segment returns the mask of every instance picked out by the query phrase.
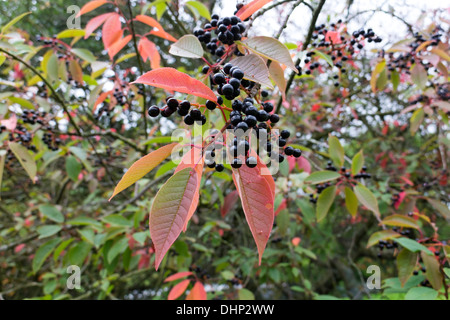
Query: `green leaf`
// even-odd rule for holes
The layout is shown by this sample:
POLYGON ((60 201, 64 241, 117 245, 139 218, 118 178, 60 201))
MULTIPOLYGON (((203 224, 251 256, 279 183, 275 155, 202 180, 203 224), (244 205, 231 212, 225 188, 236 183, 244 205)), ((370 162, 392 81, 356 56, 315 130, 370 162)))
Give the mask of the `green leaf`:
POLYGON ((0 67, 6 60, 6 56, 2 54, 0 54, 0 67))
POLYGON ((11 27, 23 18, 28 15, 32 13, 31 12, 27 12, 18 16, 12 20, 4 26, 2 27, 1 34, 5 34, 10 27, 11 27))
POLYGON ((5 161, 7 153, 6 150, 0 150, 0 201, 1 199, 1 190, 3 174, 5 161))
POLYGON ((69 260, 72 265, 76 265, 79 266, 83 265, 83 264, 87 257, 92 247, 92 245, 87 242, 83 241, 77 244, 69 250, 68 255, 69 260))
POLYGON ((288 48, 282 43, 276 39, 271 37, 261 36, 253 37, 246 40, 238 43, 243 45, 253 52, 267 59, 276 61, 290 68, 298 73, 288 48))
POLYGON ((85 35, 85 30, 79 29, 67 29, 69 30, 65 30, 59 33, 57 36, 58 39, 66 38, 70 38, 81 37, 85 35))
POLYGON ((437 260, 435 256, 433 254, 431 255, 428 254, 424 251, 421 252, 421 257, 424 263, 426 270, 426 277, 434 289, 439 291, 441 288, 443 284, 443 276, 440 270, 440 264, 437 260))
POLYGON ((94 54, 90 51, 86 49, 76 48, 74 48, 70 51, 82 59, 90 63, 92 63, 96 61, 96 58, 94 54))
POLYGON ((338 138, 330 135, 329 140, 329 153, 330 157, 338 168, 342 167, 344 164, 344 150, 338 138))
POLYGON ((396 92, 400 83, 400 77, 399 73, 395 70, 394 69, 391 73, 391 80, 393 85, 393 89, 395 93, 396 92))
POLYGON ((423 108, 422 108, 415 110, 415 111, 412 115, 410 121, 410 129, 411 135, 414 135, 417 131, 422 123, 424 119, 425 115, 423 108))
POLYGON ((426 198, 428 202, 432 205, 434 209, 438 211, 445 219, 450 220, 450 211, 448 207, 438 200, 437 200, 430 198, 426 198))
POLYGON ((321 51, 314 49, 313 51, 320 57, 326 61, 333 69, 334 65, 334 64, 331 58, 328 54, 326 54, 321 51))
POLYGON ((55 222, 60 223, 64 222, 64 216, 55 206, 47 204, 44 204, 39 206, 39 211, 45 216, 49 219, 55 222))
POLYGON ((361 184, 359 182, 358 185, 354 187, 354 192, 360 203, 375 214, 378 218, 380 215, 379 209, 378 205, 378 202, 376 198, 370 190, 361 184))
POLYGON ((178 56, 189 58, 202 58, 204 54, 204 51, 201 43, 196 36, 188 34, 182 37, 176 42, 170 46, 169 53, 173 55, 178 56))
POLYGON ((141 232, 135 233, 134 232, 133 237, 139 244, 144 245, 146 240, 148 236, 148 231, 146 232, 141 232))
POLYGON ((16 103, 20 105, 25 108, 34 110, 34 104, 29 101, 25 99, 18 97, 17 97, 12 96, 7 99, 11 101, 11 102, 16 103))
POLYGON ((91 225, 97 227, 102 227, 101 223, 98 221, 92 218, 83 216, 80 216, 68 221, 67 222, 68 225, 72 225, 85 226, 91 225))
POLYGON ((74 156, 68 156, 66 159, 65 167, 68 175, 72 181, 77 182, 78 180, 79 175, 81 172, 82 166, 74 156))
POLYGON ((58 59, 56 55, 57 54, 52 54, 48 60, 46 65, 45 68, 46 73, 47 77, 48 80, 54 82, 58 80, 58 59))
POLYGON ((197 17, 197 14, 204 18, 208 20, 208 21, 211 20, 211 16, 208 8, 202 3, 198 1, 187 1, 186 4, 194 13, 197 17))
POLYGON ((61 226, 55 225, 47 225, 43 226, 39 226, 37 229, 37 231, 39 235, 39 239, 45 238, 54 235, 59 232, 62 228, 61 226))
POLYGON ((420 64, 414 64, 411 69, 411 78, 414 84, 416 84, 419 88, 419 89, 423 90, 425 89, 428 75, 427 72, 424 67, 420 64))
POLYGON ((412 252, 424 252, 428 255, 433 255, 433 253, 426 247, 419 243, 414 240, 407 238, 402 237, 395 240, 396 242, 406 249, 412 252))
POLYGON ((69 238, 69 239, 64 241, 56 248, 54 252, 53 257, 54 262, 56 262, 62 252, 66 249, 68 245, 74 241, 74 238, 69 238))
POLYGON ((364 157, 362 149, 360 152, 359 152, 353 157, 352 162, 352 173, 353 175, 357 175, 361 170, 363 166, 364 162, 364 157))
POLYGON ((401 236, 400 234, 391 230, 384 230, 375 233, 371 235, 368 241, 367 248, 368 248, 378 243, 379 241, 384 240, 389 240, 393 239, 398 238, 401 236))
POLYGON ((396 214, 387 217, 382 220, 382 223, 386 225, 391 226, 403 227, 408 228, 419 229, 420 227, 415 219, 402 215, 396 214))
POLYGON ((385 69, 386 65, 386 61, 384 59, 378 63, 372 72, 371 78, 370 82, 373 94, 374 93, 376 93, 377 89, 377 83, 379 76, 385 69))
POLYGON ((12 141, 9 145, 10 149, 14 154, 19 161, 22 166, 25 170, 32 181, 34 182, 36 177, 37 169, 36 164, 34 160, 27 149, 23 146, 17 143, 13 142, 12 141))
POLYGON ((341 177, 342 176, 338 173, 333 171, 329 171, 325 170, 326 171, 318 171, 313 173, 306 178, 304 182, 307 183, 316 184, 320 184, 326 182, 335 180, 341 177))
POLYGON ((32 262, 32 267, 33 273, 35 273, 40 270, 40 269, 47 258, 51 253, 56 246, 58 245, 61 240, 60 238, 54 238, 56 239, 52 239, 40 246, 38 250, 37 250, 32 262))
POLYGON ((122 239, 116 241, 112 246, 108 252, 107 257, 109 262, 111 263, 118 255, 123 253, 128 247, 128 239, 127 237, 123 237, 122 239))
POLYGON ((235 276, 233 272, 226 270, 225 270, 221 272, 221 275, 224 280, 231 280, 236 277, 235 276))
POLYGON ((336 194, 336 186, 332 186, 327 188, 319 195, 316 210, 316 217, 318 222, 322 221, 327 215, 332 204, 333 204, 336 194))
POLYGON ((250 54, 242 57, 238 57, 229 62, 233 64, 232 65, 240 68, 244 73, 244 79, 256 82, 266 86, 270 88, 274 88, 269 78, 269 70, 264 60, 259 56, 255 54, 250 54))
POLYGON ((397 257, 398 276, 402 286, 403 288, 405 284, 412 275, 413 272, 416 266, 418 259, 418 254, 410 251, 406 249, 402 249, 404 250, 401 250, 397 257))
POLYGON ((346 207, 349 213, 354 217, 356 216, 358 207, 358 201, 356 196, 352 190, 348 187, 345 187, 345 201, 346 207))
POLYGON ((255 300, 255 297, 253 293, 247 289, 243 288, 239 290, 238 293, 239 300, 255 300))
POLYGON ((129 227, 133 226, 133 222, 118 214, 115 214, 107 216, 106 217, 102 219, 105 223, 107 223, 118 226, 124 226, 129 227))
POLYGON ((410 289, 407 293, 405 297, 405 300, 435 300, 438 296, 438 291, 435 290, 431 288, 425 287, 415 287, 410 289))

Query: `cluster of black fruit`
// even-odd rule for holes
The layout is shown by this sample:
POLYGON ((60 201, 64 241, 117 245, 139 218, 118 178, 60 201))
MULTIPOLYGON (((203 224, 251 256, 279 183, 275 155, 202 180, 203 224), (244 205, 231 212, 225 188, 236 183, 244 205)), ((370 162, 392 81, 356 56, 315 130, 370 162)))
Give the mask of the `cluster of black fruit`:
MULTIPOLYGON (((325 24, 320 25, 315 27, 312 37, 313 43, 310 45, 314 48, 319 48, 327 53, 330 57, 335 66, 339 69, 341 73, 345 73, 344 63, 348 61, 355 53, 355 47, 359 49, 359 50, 363 48, 361 41, 366 40, 369 42, 382 42, 381 38, 377 37, 372 29, 365 30, 363 29, 356 31, 351 35, 345 32, 341 33, 340 40, 341 42, 337 44, 332 43, 331 39, 326 38, 328 31, 336 31, 340 26, 343 20, 339 20, 337 23, 333 23, 327 28, 325 24)), ((315 51, 308 51, 303 62, 309 67, 305 70, 305 74, 310 75, 315 69, 319 68, 320 64, 318 61, 312 62, 315 51)), ((336 81, 334 85, 337 87, 339 86, 339 75, 335 75, 334 78, 336 81)), ((302 73, 302 68, 298 64, 297 69, 302 73)))
MULTIPOLYGON (((167 118, 173 115, 176 111, 179 115, 184 117, 184 123, 187 125, 192 125, 196 122, 201 122, 202 125, 206 124, 206 118, 204 114, 197 108, 192 108, 191 103, 187 100, 180 101, 172 97, 168 97, 166 100, 166 104, 161 108, 155 105, 151 106, 148 111, 149 117, 157 117, 160 115, 167 118)), ((214 108, 216 107, 216 103, 208 100, 207 105, 210 109, 212 104, 214 104, 214 108)), ((224 101, 217 101, 220 102, 224 101)))
POLYGON ((36 35, 36 40, 38 43, 42 43, 45 47, 52 47, 58 49, 60 52, 57 53, 57 58, 60 59, 67 59, 71 53, 67 52, 66 53, 65 47, 61 44, 57 38, 56 34, 55 36, 54 34, 52 38, 45 37, 41 37, 40 35, 36 35))
POLYGON ((211 54, 221 57, 225 54, 225 49, 224 45, 233 45, 235 41, 241 40, 242 34, 246 29, 245 24, 236 16, 220 18, 217 14, 214 14, 211 20, 201 28, 194 30, 194 34, 199 40, 201 42, 205 43, 211 54), (214 30, 216 37, 212 37, 212 33, 214 30))
POLYGON ((318 199, 318 195, 322 193, 325 189, 332 186, 332 183, 328 182, 324 183, 315 185, 316 191, 315 189, 316 193, 315 194, 313 193, 309 195, 309 201, 314 204, 316 204, 318 199))
MULTIPOLYGON (((391 52, 387 55, 387 63, 386 65, 389 71, 397 70, 399 72, 404 72, 408 74, 410 73, 410 68, 414 63, 418 62, 423 65, 426 70, 432 67, 431 62, 425 62, 421 59, 416 58, 421 55, 423 51, 416 51, 420 46, 427 41, 431 41, 427 46, 438 46, 441 41, 442 34, 440 29, 436 28, 430 36, 426 38, 420 33, 416 32, 414 35, 414 41, 408 45, 410 49, 408 52, 399 52, 395 53, 391 52)), ((384 51, 383 54, 384 57, 384 51)))
MULTIPOLYGON (((356 179, 369 179, 372 177, 371 174, 367 173, 367 167, 365 166, 363 166, 360 173, 357 174, 353 177, 356 179)), ((327 163, 327 167, 326 165, 325 170, 337 172, 338 171, 336 167, 334 166, 332 161, 330 161, 327 163)), ((351 173, 348 171, 346 167, 341 167, 340 172, 345 178, 349 178, 351 177, 351 173)))
POLYGON ((115 88, 115 91, 113 95, 116 100, 118 105, 123 106, 126 104, 127 104, 128 100, 126 96, 124 94, 119 88, 115 88))
POLYGON ((37 147, 32 144, 32 139, 33 137, 31 132, 26 129, 26 128, 19 124, 17 126, 13 132, 10 132, 8 137, 10 142, 16 142, 22 145, 28 149, 34 152, 38 151, 37 150, 36 148, 37 147))
POLYGON ((394 241, 379 240, 378 245, 379 252, 377 255, 380 259, 382 256, 382 251, 385 249, 390 250, 398 248, 398 243, 394 241))
POLYGON ((46 119, 47 114, 45 111, 41 112, 34 110, 30 110, 24 109, 22 115, 21 114, 21 119, 25 124, 27 123, 33 125, 37 123, 38 124, 43 125, 45 121, 46 123, 45 117, 46 119))

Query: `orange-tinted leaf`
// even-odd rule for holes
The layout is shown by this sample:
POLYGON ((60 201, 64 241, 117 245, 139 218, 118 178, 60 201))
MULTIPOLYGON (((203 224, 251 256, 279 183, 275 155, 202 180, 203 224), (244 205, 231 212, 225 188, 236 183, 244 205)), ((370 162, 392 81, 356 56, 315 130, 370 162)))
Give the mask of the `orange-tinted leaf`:
POLYGON ((254 0, 241 8, 236 14, 241 20, 244 20, 251 16, 254 13, 265 5, 272 1, 273 0, 254 0))
POLYGON ((151 17, 143 15, 137 15, 135 19, 136 20, 148 25, 161 31, 165 31, 164 30, 160 23, 155 19, 151 17))
POLYGON ((396 214, 383 218, 382 223, 389 226, 403 227, 406 228, 420 229, 420 227, 415 219, 411 218, 407 216, 396 214))
POLYGON ((91 19, 87 24, 85 30, 85 34, 84 38, 86 39, 99 27, 112 15, 114 15, 114 13, 106 13, 91 19))
POLYGON ((185 272, 180 272, 172 275, 168 277, 163 281, 165 282, 169 282, 177 280, 184 278, 193 274, 192 272, 187 271, 185 272))
POLYGON ((150 233, 155 249, 155 268, 157 270, 165 254, 178 237, 183 229, 192 203, 195 195, 195 191, 199 183, 197 174, 195 174, 191 168, 186 168, 173 175, 162 187, 158 192, 153 202, 150 214, 150 233))
POLYGON ((130 186, 136 182, 148 173, 157 166, 170 155, 177 143, 174 143, 160 148, 135 162, 125 174, 120 181, 116 187, 112 196, 110 200, 119 193, 130 186))
POLYGON ((217 98, 212 90, 200 81, 193 78, 188 75, 173 68, 159 68, 146 73, 137 79, 134 83, 139 83, 146 84, 151 86, 165 89, 169 91, 176 91, 200 97, 210 100, 215 101, 217 98))
POLYGON ((162 30, 153 30, 149 33, 152 35, 158 36, 159 37, 176 43, 177 39, 173 37, 173 36, 166 32, 162 30))
POLYGON ((81 68, 79 64, 76 60, 70 60, 69 63, 69 69, 70 73, 74 80, 75 80, 81 83, 82 84, 84 83, 83 78, 83 73, 81 68))
POLYGON ((261 265, 261 259, 272 229, 274 220, 274 200, 273 196, 269 197, 267 196, 274 194, 265 176, 261 176, 260 168, 250 168, 247 166, 243 166, 239 169, 233 169, 233 179, 240 197, 244 212, 252 234, 257 246, 259 255, 259 262, 261 265))
POLYGON ((130 41, 132 37, 131 35, 128 35, 121 39, 120 39, 114 43, 110 46, 109 46, 108 51, 111 61, 115 55, 121 50, 125 47, 126 44, 130 41))
POLYGON ((109 49, 109 47, 121 38, 122 38, 123 30, 122 32, 120 18, 119 14, 114 14, 109 17, 108 17, 103 26, 102 31, 102 38, 104 45, 105 49, 109 49))
POLYGON ((168 298, 168 300, 175 300, 183 294, 186 290, 190 283, 190 280, 184 280, 174 286, 169 293, 168 298))
MULTIPOLYGON (((176 173, 184 169, 189 168, 194 169, 197 175, 197 178, 199 182, 201 181, 203 170, 204 164, 202 152, 202 149, 198 148, 192 148, 182 159, 180 163, 174 172, 176 173)), ((185 232, 187 228, 187 225, 190 220, 198 207, 200 191, 200 182, 198 183, 193 199, 192 203, 189 209, 188 217, 187 217, 183 231, 185 232)))
POLYGON ((186 300, 205 300, 207 299, 207 295, 203 285, 201 282, 197 281, 186 298, 186 300))
POLYGON ((78 17, 79 17, 83 14, 87 13, 94 10, 99 7, 109 2, 106 0, 95 0, 87 3, 83 6, 77 16, 78 17))
POLYGON ((103 101, 114 91, 110 90, 112 91, 103 92, 97 99, 94 104, 93 108, 93 112, 95 112, 99 104, 103 103, 103 101))
POLYGON ((139 42, 138 47, 139 52, 144 62, 148 59, 150 60, 151 64, 151 68, 154 69, 160 68, 160 63, 161 59, 160 55, 156 46, 153 42, 148 40, 146 37, 142 37, 139 42))

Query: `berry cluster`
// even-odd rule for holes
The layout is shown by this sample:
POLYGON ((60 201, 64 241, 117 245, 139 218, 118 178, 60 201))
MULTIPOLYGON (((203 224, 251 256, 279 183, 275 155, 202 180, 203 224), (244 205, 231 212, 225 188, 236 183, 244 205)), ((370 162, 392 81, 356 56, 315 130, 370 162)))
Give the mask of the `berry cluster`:
POLYGON ((201 42, 205 43, 211 54, 221 57, 225 54, 225 49, 224 45, 233 45, 235 41, 241 40, 242 34, 246 29, 245 24, 236 16, 220 18, 217 14, 212 16, 212 20, 207 23, 201 28, 194 30, 194 34, 201 42), (214 30, 216 37, 212 38, 212 33, 214 30))
MULTIPOLYGON (((191 102, 187 100, 180 101, 172 97, 168 97, 166 100, 166 104, 161 108, 155 105, 151 106, 148 111, 149 116, 154 118, 160 115, 167 118, 174 114, 176 111, 180 116, 184 117, 184 123, 187 125, 192 125, 196 122, 201 122, 202 125, 206 124, 206 118, 204 114, 196 107, 192 108, 191 102)), ((216 103, 208 100, 207 105, 210 109, 212 104, 214 104, 214 108, 216 107, 216 103)), ((218 100, 222 98, 220 96, 218 100)))
MULTIPOLYGON (((344 64, 351 60, 356 53, 356 49, 361 50, 364 46, 364 41, 379 43, 383 40, 376 36, 372 29, 365 30, 361 29, 350 35, 345 29, 341 31, 342 20, 340 20, 336 23, 332 23, 328 28, 323 24, 315 27, 312 37, 313 41, 311 45, 314 49, 320 49, 320 51, 329 55, 335 67, 339 69, 341 74, 346 73, 346 69, 344 64), (339 38, 331 37, 329 33, 339 34, 339 38)), ((312 74, 314 70, 319 68, 321 65, 318 58, 315 60, 316 52, 314 51, 308 51, 303 61, 305 70, 304 73, 308 75, 312 74)), ((337 87, 339 86, 339 74, 333 77, 336 81, 334 85, 337 87)), ((299 64, 297 67, 301 75, 302 69, 299 64)))
POLYGON ((408 52, 391 52, 386 55, 384 51, 381 51, 381 56, 386 58, 387 62, 386 65, 389 71, 393 71, 404 72, 410 75, 410 69, 413 64, 418 63, 422 64, 426 70, 427 70, 433 66, 431 62, 426 62, 420 57, 427 54, 426 50, 417 50, 421 45, 428 41, 430 41, 427 46, 437 46, 440 44, 442 35, 440 28, 436 28, 429 37, 425 38, 422 34, 418 32, 414 34, 414 41, 408 45, 410 49, 408 52))
MULTIPOLYGON (((337 184, 343 181, 347 181, 349 182, 353 179, 369 179, 372 177, 371 174, 367 173, 367 167, 363 166, 360 172, 352 177, 351 171, 344 166, 340 168, 339 172, 341 175, 341 177, 337 179, 337 184)), ((325 189, 333 185, 330 181, 325 183, 316 185, 316 193, 310 194, 310 202, 316 204, 317 202, 318 195, 322 193, 325 189)), ((338 172, 338 169, 334 165, 332 161, 328 161, 327 165, 324 169, 330 171, 338 172)))

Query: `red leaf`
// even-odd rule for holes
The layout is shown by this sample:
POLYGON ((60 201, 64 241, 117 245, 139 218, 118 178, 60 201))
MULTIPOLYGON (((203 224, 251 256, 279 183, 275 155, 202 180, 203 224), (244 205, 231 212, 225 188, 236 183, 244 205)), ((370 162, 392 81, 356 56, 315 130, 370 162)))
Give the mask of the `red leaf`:
POLYGON ((325 41, 332 42, 334 44, 340 44, 342 42, 340 36, 341 35, 339 31, 329 31, 326 33, 325 40, 325 41))
POLYGON ((168 300, 175 300, 179 297, 185 292, 187 288, 190 283, 190 280, 183 280, 172 288, 168 296, 168 300))
POLYGON ((186 272, 180 272, 172 275, 165 279, 164 282, 169 282, 177 280, 184 278, 193 274, 193 273, 188 271, 186 272))
POLYGON ((400 192, 399 195, 398 199, 395 203, 394 205, 396 210, 397 209, 398 209, 401 204, 405 198, 406 196, 406 192, 400 192))
POLYGON ((123 30, 122 32, 120 18, 119 14, 114 13, 114 14, 107 18, 107 19, 103 26, 102 31, 102 38, 104 45, 105 49, 109 50, 109 47, 121 38, 122 38, 123 30))
POLYGON ((221 208, 221 215, 223 219, 234 206, 239 198, 239 195, 237 191, 235 190, 230 193, 225 197, 223 206, 221 208))
POLYGON ((298 237, 294 237, 291 242, 293 242, 291 243, 295 246, 298 246, 300 244, 301 240, 302 239, 298 237))
POLYGON ((159 68, 146 73, 137 79, 134 83, 141 83, 156 87, 165 89, 169 91, 176 91, 204 98, 210 100, 215 101, 217 98, 212 90, 200 81, 190 77, 190 76, 173 68, 159 68))
POLYGON ((180 163, 174 172, 176 173, 184 169, 189 168, 194 169, 197 175, 197 178, 199 182, 195 191, 192 203, 189 209, 189 212, 183 229, 186 233, 188 223, 197 209, 199 201, 200 187, 200 182, 202 177, 204 164, 203 160, 202 149, 200 148, 192 148, 182 159, 180 163))
POLYGON ((84 38, 87 39, 98 27, 104 23, 106 19, 110 17, 112 15, 114 15, 114 13, 106 13, 91 19, 87 24, 85 30, 85 34, 84 38))
POLYGON ((287 208, 287 200, 284 198, 277 209, 275 213, 275 217, 276 216, 283 210, 287 208))
POLYGON ((201 282, 197 281, 186 298, 186 300, 207 300, 207 295, 203 285, 201 282))
POLYGON ((176 43, 177 39, 173 37, 173 36, 166 32, 162 30, 156 30, 158 31, 153 30, 149 33, 152 35, 158 36, 159 37, 176 43))
POLYGON ((244 21, 254 13, 265 5, 272 1, 273 0, 255 0, 250 3, 242 7, 236 14, 240 19, 244 21))
POLYGON ((173 175, 162 187, 158 192, 153 202, 150 214, 150 233, 155 249, 155 268, 157 270, 165 254, 178 237, 183 229, 185 225, 189 212, 192 203, 195 195, 195 191, 200 181, 198 181, 198 175, 194 173, 192 169, 187 168, 173 175))
POLYGON ((156 69, 160 68, 160 64, 161 58, 157 48, 155 44, 147 39, 146 37, 142 37, 139 42, 138 47, 139 52, 144 62, 148 59, 150 60, 152 69, 156 69))
POLYGON ((301 157, 297 159, 297 163, 299 167, 300 171, 302 169, 305 171, 303 172, 311 173, 311 165, 309 161, 305 158, 303 157, 301 157))
POLYGON ((314 104, 312 107, 311 111, 314 112, 318 111, 320 108, 320 104, 314 104))
POLYGON ((266 176, 261 175, 260 167, 252 168, 244 166, 239 169, 233 169, 233 179, 240 197, 246 218, 258 249, 259 257, 259 264, 261 264, 261 259, 272 229, 274 220, 274 194, 266 176))
POLYGON ((79 17, 83 14, 87 13, 109 2, 105 0, 95 0, 87 3, 83 6, 77 16, 78 17, 79 17))
POLYGON ((117 41, 110 46, 109 46, 108 51, 111 61, 115 55, 121 50, 125 47, 126 44, 130 41, 132 37, 131 35, 128 35, 123 38, 117 41))

